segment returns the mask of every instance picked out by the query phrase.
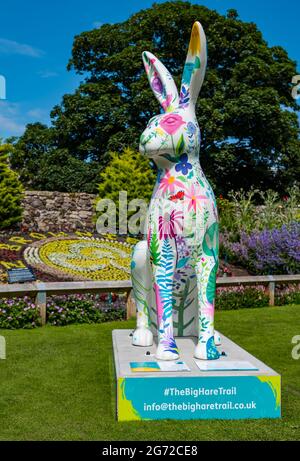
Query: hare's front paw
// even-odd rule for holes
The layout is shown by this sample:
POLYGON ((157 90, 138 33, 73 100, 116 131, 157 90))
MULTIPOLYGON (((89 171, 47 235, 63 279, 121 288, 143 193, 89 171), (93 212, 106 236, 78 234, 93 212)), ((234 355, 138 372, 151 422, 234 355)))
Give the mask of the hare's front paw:
POLYGON ((194 357, 198 359, 205 360, 215 360, 219 358, 220 354, 215 345, 214 338, 213 336, 206 342, 199 342, 195 348, 194 357))
POLYGON ((216 346, 220 346, 221 344, 221 339, 220 335, 218 331, 215 331, 214 334, 214 341, 216 346))
POLYGON ((152 346, 153 342, 153 335, 151 331, 147 328, 143 328, 141 327, 135 330, 133 334, 132 340, 132 344, 135 346, 148 347, 152 346))
POLYGON ((177 360, 179 357, 179 355, 177 347, 172 350, 168 349, 162 344, 158 344, 158 345, 155 356, 158 360, 168 361, 173 360, 177 360))

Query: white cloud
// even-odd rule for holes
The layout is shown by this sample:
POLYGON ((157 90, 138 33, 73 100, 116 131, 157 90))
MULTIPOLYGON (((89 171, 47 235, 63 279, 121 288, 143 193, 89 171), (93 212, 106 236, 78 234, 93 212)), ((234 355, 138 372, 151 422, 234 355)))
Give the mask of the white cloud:
POLYGON ((25 123, 21 120, 19 112, 19 106, 14 103, 9 103, 5 101, 0 101, 0 137, 19 136, 24 132, 25 127, 25 123))
POLYGON ((44 53, 43 51, 39 49, 27 44, 23 44, 15 41, 2 38, 0 38, 0 54, 15 54, 27 56, 32 57, 37 57, 35 58, 41 57, 44 53))
POLYGON ((5 136, 3 137, 16 136, 22 135, 25 129, 25 125, 21 124, 18 123, 8 117, 4 117, 6 116, 0 114, 0 123, 1 129, 0 133, 2 134, 1 132, 3 129, 5 136))
POLYGON ((42 70, 38 72, 38 75, 42 78, 50 78, 55 77, 59 75, 57 72, 48 70, 42 70))
POLYGON ((0 101, 0 138, 6 138, 12 136, 19 136, 23 134, 26 126, 29 123, 42 122, 40 123, 49 124, 49 114, 47 110, 40 108, 34 108, 30 110, 24 110, 20 104, 10 102, 6 101, 0 101))

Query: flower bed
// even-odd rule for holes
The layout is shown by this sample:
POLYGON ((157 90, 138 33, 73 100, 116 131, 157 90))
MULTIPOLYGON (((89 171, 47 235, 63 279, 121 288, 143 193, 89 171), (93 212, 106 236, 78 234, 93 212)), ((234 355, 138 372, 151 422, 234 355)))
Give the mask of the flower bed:
MULTIPOLYGON (((51 325, 61 326, 70 324, 89 323, 100 323, 115 320, 124 320, 125 316, 125 298, 120 295, 110 294, 102 294, 100 295, 81 295, 55 296, 49 297, 47 304, 47 323, 51 325)), ((24 298, 4 299, 0 299, 0 328, 12 329, 25 328, 34 328, 40 325, 40 321, 39 312, 31 298, 25 296, 24 298)))
POLYGON ((33 232, 25 235, 1 235, 0 240, 0 282, 6 282, 6 269, 32 267, 39 280, 47 281, 66 280, 127 280, 130 276, 130 264, 132 247, 139 240, 128 237, 117 237, 116 235, 106 234, 102 236, 96 235, 86 232, 77 232, 71 235, 62 232, 42 234, 33 232))
POLYGON ((294 222, 289 225, 285 225, 278 229, 255 231, 247 235, 244 231, 240 236, 240 241, 233 243, 228 235, 222 236, 220 240, 221 253, 227 255, 231 261, 240 264, 248 269, 250 273, 257 275, 282 274, 294 274, 300 272, 300 223, 294 222))
MULTIPOLYGON (((99 323, 116 320, 125 320, 125 296, 120 294, 105 294, 97 295, 87 294, 81 295, 77 295, 53 296, 48 298, 47 307, 47 323, 56 326, 62 326, 71 324, 92 323, 99 323)), ((38 310, 30 297, 7 299, 0 299, 0 328, 12 329, 25 328, 34 328, 40 326, 40 319, 38 310)), ((234 310, 248 308, 258 308, 268 306, 269 300, 265 287, 245 287, 217 288, 216 307, 217 310, 234 310)), ((275 305, 300 304, 300 286, 293 286, 289 287, 283 286, 277 290, 275 301, 275 305)))

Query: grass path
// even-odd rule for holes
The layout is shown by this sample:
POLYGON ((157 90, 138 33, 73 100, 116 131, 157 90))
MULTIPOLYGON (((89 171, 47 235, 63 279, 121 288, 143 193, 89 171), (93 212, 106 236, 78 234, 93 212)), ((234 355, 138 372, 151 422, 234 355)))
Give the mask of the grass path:
POLYGON ((115 419, 115 389, 111 337, 111 331, 115 328, 134 328, 134 321, 94 325, 77 325, 65 327, 48 327, 32 330, 0 331, 7 341, 7 360, 0 360, 0 440, 187 440, 300 440, 300 360, 293 360, 291 355, 292 347, 291 341, 293 336, 300 335, 300 306, 256 309, 238 311, 216 312, 216 327, 251 353, 282 374, 282 420, 216 421, 161 421, 117 423, 115 419))

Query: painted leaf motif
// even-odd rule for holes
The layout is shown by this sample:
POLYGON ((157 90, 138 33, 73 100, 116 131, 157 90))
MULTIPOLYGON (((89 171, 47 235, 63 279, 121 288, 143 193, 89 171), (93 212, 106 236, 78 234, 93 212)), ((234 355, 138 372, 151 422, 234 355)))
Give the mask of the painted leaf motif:
POLYGON ((160 260, 159 243, 158 239, 157 234, 156 232, 153 232, 150 243, 150 255, 152 263, 157 266, 159 264, 160 260))
POLYGON ((185 145, 183 135, 182 133, 181 135, 176 146, 176 157, 178 158, 183 154, 185 145))
POLYGON ((204 236, 203 243, 203 249, 204 253, 208 256, 213 256, 216 260, 216 258, 218 254, 219 245, 218 236, 218 224, 219 223, 215 222, 208 228, 204 236))
POLYGON ((176 267, 179 268, 181 268, 185 266, 189 259, 190 258, 182 258, 184 259, 180 259, 178 262, 176 267))
POLYGON ((159 292, 163 306, 163 320, 165 321, 172 313, 173 303, 172 298, 173 276, 173 251, 171 246, 167 239, 165 239, 162 247, 161 256, 160 262, 157 269, 157 284, 159 288, 159 292))
POLYGON ((181 181, 186 182, 187 180, 188 179, 184 176, 178 176, 177 179, 181 181))
POLYGON ((178 159, 177 158, 172 156, 169 154, 163 154, 160 156, 174 163, 177 163, 178 159))
POLYGON ((206 295, 207 299, 210 304, 213 304, 215 297, 216 282, 216 278, 218 266, 216 264, 211 271, 209 276, 206 291, 206 295))
POLYGON ((201 62, 199 57, 197 56, 195 60, 194 67, 194 69, 199 69, 201 66, 201 62))

